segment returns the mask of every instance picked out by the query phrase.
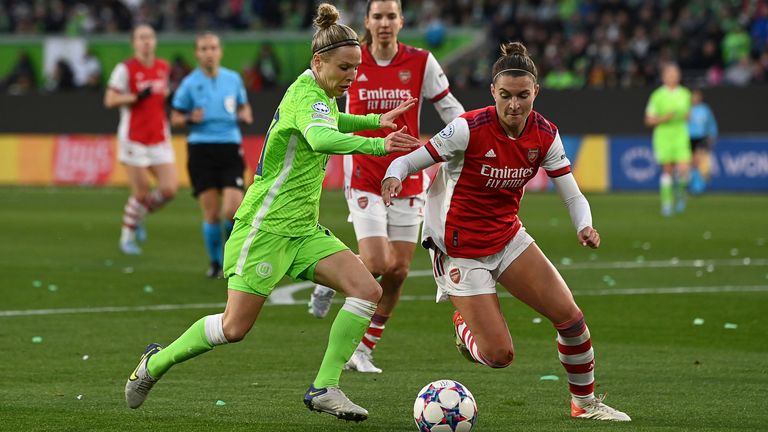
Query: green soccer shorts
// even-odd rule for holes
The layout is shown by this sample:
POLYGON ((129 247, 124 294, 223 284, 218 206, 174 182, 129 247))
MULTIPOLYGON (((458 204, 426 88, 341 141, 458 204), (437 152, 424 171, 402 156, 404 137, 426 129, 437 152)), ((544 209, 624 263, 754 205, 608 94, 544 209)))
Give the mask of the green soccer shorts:
POLYGON ((692 158, 692 154, 690 146, 690 140, 686 139, 682 138, 665 140, 659 139, 654 139, 653 144, 653 148, 656 161, 660 164, 664 164, 682 162, 690 162, 692 158))
POLYGON ((236 221, 233 231, 225 246, 224 257, 224 275, 228 280, 228 288, 265 297, 269 295, 285 274, 296 280, 314 280, 315 267, 320 260, 333 254, 349 248, 329 230, 318 224, 316 231, 311 235, 299 237, 288 237, 261 231, 254 231, 251 225, 236 221))

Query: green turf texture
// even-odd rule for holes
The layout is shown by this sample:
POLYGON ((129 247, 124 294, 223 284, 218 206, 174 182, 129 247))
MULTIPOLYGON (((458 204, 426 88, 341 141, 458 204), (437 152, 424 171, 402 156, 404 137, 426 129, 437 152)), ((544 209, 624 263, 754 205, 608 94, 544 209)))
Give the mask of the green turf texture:
MULTIPOLYGON (((657 194, 587 194, 604 244, 596 252, 578 245, 566 211, 555 194, 528 193, 523 201, 522 221, 574 291, 589 324, 596 353, 597 393, 609 392, 607 402, 634 418, 629 425, 570 419, 566 375, 558 361, 552 325, 531 323, 538 314, 506 295, 501 301, 515 342, 516 360, 510 367, 496 371, 466 362, 453 347, 450 305, 421 300, 401 301, 375 353, 376 364, 385 370, 381 376, 344 372, 341 385, 351 399, 370 410, 370 419, 357 425, 306 410, 301 400, 321 361, 331 321, 312 318, 303 305, 266 306, 252 331, 243 342, 221 347, 171 370, 154 389, 142 409, 127 409, 122 388, 148 342, 169 343, 199 317, 222 310, 217 307, 162 311, 0 316, 0 431, 107 431, 130 430, 175 431, 245 430, 250 431, 415 431, 411 410, 417 391, 429 381, 446 378, 461 381, 475 394, 479 409, 477 431, 559 431, 582 430, 664 431, 746 431, 768 429, 768 353, 766 313, 768 309, 768 201, 763 195, 713 194, 690 200, 688 212, 668 219, 659 215, 657 194), (619 295, 578 295, 632 288, 719 287, 751 287, 755 292, 619 295), (696 260, 716 260, 714 267, 682 265, 696 260), (613 262, 638 263, 634 268, 605 269, 613 262), (559 375, 560 381, 540 381, 541 375, 559 375), (725 322, 739 325, 737 329, 724 329, 725 322), (704 325, 693 326, 694 318, 704 319, 704 325)), ((205 279, 206 259, 200 233, 200 214, 194 201, 185 190, 167 208, 147 219, 149 239, 142 257, 122 257, 117 248, 121 211, 128 191, 121 189, 37 188, 0 188, 0 311, 225 302, 225 282, 205 279)), ((340 192, 325 192, 320 220, 356 250, 351 224, 346 223, 346 205, 340 192)), ((432 277, 412 277, 406 283, 404 294, 425 297, 435 294, 432 277)), ((412 269, 429 269, 428 255, 419 249, 412 269)), ((307 299, 310 290, 302 290, 295 297, 307 299)))

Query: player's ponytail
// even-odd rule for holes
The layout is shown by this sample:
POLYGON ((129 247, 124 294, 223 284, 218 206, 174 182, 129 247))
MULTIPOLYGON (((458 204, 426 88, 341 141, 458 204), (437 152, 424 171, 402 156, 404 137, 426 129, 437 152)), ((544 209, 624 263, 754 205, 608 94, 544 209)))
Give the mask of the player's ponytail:
POLYGON ((502 75, 521 76, 529 75, 533 80, 534 84, 537 84, 538 72, 535 64, 528 54, 528 50, 522 42, 509 42, 501 45, 501 55, 494 64, 492 69, 493 77, 492 82, 495 82, 498 77, 502 75))
POLYGON ((349 45, 359 45, 358 37, 355 31, 346 25, 337 23, 340 17, 339 11, 332 5, 327 3, 323 3, 318 6, 317 15, 314 20, 314 26, 316 29, 312 42, 312 53, 322 55, 336 48, 349 45))

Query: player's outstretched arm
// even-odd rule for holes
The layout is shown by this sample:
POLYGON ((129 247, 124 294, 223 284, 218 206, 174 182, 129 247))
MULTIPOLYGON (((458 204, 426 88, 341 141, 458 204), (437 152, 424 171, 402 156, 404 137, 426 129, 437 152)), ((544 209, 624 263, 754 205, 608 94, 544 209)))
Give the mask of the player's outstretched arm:
POLYGON ((396 159, 389 166, 382 182, 382 187, 381 192, 385 205, 389 206, 391 203, 391 198, 398 195, 402 188, 402 180, 411 174, 427 168, 437 163, 424 146, 412 152, 396 159))
POLYGON ((573 225, 576 229, 579 242, 584 246, 588 246, 596 249, 600 243, 600 238, 598 233, 592 226, 592 219, 590 207, 588 202, 581 192, 572 173, 569 173, 552 179, 555 186, 562 200, 568 209, 573 225))
POLYGON ((397 125, 395 124, 395 120, 403 114, 409 110, 413 108, 418 100, 417 98, 411 98, 404 101, 397 107, 392 110, 385 113, 381 115, 380 120, 380 127, 385 128, 396 129, 397 125))
POLYGON ((309 144, 315 152, 330 154, 368 154, 382 156, 394 151, 408 151, 419 146, 419 140, 401 131, 393 132, 385 138, 369 138, 353 135, 344 134, 332 128, 319 126, 308 128, 304 135, 309 144))

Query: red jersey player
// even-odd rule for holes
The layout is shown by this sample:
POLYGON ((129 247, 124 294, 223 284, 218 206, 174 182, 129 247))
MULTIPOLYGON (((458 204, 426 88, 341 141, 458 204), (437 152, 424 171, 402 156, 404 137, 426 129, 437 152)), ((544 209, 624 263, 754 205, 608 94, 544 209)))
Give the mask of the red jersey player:
MULTIPOLYGON (((382 372, 371 361, 371 355, 398 300, 418 241, 419 227, 423 218, 424 192, 429 179, 422 172, 413 172, 403 183, 403 191, 390 207, 384 206, 380 193, 380 182, 387 168, 396 156, 374 157, 366 155, 349 155, 344 157, 345 189, 350 215, 358 242, 360 257, 372 274, 380 277, 383 293, 370 327, 347 367, 362 372, 382 372)), ((346 112, 353 114, 384 113, 412 97, 418 97, 418 106, 397 119, 398 127, 406 126, 409 134, 419 138, 419 118, 422 98, 431 101, 446 124, 464 112, 463 107, 450 92, 448 81, 440 66, 430 52, 399 43, 396 37, 404 24, 400 0, 368 0, 365 20, 366 34, 363 38, 362 51, 362 63, 347 94, 346 112)), ((327 314, 334 291, 319 284, 313 293, 309 311, 319 318, 327 314)), ((365 131, 357 134, 370 137, 385 136, 381 131, 365 131)))
POLYGON ((154 31, 149 25, 139 25, 132 31, 131 40, 135 56, 115 66, 110 77, 103 102, 107 108, 120 107, 120 121, 118 129, 118 158, 125 167, 131 194, 124 208, 123 222, 120 243, 121 250, 127 254, 140 254, 141 250, 136 242, 144 240, 146 236, 143 226, 143 219, 149 213, 158 209, 174 197, 177 187, 174 152, 170 140, 170 132, 165 113, 165 100, 169 92, 168 87, 169 63, 155 57, 156 39, 154 31), (157 189, 150 191, 149 175, 156 177, 157 189))
POLYGON ((456 308, 454 320, 458 348, 470 360, 495 368, 507 367, 513 360, 513 345, 496 293, 497 282, 517 298, 549 319, 556 329, 559 358, 567 372, 573 417, 621 421, 630 421, 629 416, 604 404, 603 397, 594 397, 594 357, 590 335, 582 314, 565 282, 525 230, 517 215, 525 185, 542 167, 551 178, 568 209, 581 245, 597 248, 600 243, 599 233, 593 228, 589 205, 576 184, 556 126, 533 110, 533 102, 539 92, 536 67, 523 44, 518 42, 502 45, 502 56, 494 63, 491 90, 496 105, 466 113, 453 121, 423 147, 395 160, 389 168, 382 186, 382 197, 387 205, 401 190, 401 180, 409 175, 439 162, 444 162, 428 194, 423 240, 430 249, 439 299, 450 298, 456 308))

